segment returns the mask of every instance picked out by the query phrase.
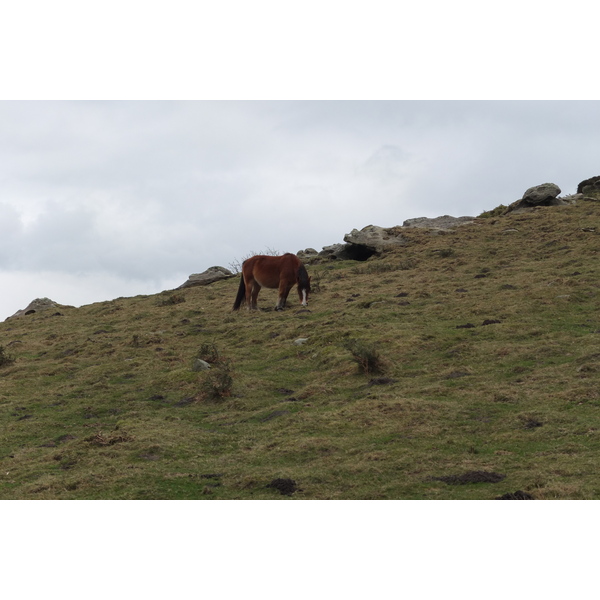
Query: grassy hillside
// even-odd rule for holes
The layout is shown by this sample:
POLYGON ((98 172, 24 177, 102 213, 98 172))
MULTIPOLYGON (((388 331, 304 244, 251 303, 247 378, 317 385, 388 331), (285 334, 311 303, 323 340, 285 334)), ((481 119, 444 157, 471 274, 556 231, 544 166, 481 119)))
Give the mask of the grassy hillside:
POLYGON ((238 278, 204 287, 117 300, 30 315, 0 324, 0 498, 7 499, 491 499, 520 489, 537 499, 600 498, 600 294, 600 203, 582 202, 575 206, 541 208, 527 214, 483 218, 452 233, 434 235, 422 230, 408 230, 409 246, 364 262, 326 262, 307 266, 316 288, 307 311, 295 303, 282 313, 273 311, 277 292, 263 289, 259 298, 260 311, 231 313, 238 278), (197 370, 197 358, 211 363, 211 370, 197 370))

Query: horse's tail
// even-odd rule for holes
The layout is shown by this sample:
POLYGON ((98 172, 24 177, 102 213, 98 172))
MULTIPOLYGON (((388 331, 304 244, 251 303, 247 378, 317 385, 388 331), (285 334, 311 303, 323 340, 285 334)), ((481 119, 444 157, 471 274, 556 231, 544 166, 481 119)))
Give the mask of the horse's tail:
POLYGON ((245 295, 246 289, 243 275, 242 273, 238 292, 233 306, 233 310, 238 310, 245 299, 245 295))

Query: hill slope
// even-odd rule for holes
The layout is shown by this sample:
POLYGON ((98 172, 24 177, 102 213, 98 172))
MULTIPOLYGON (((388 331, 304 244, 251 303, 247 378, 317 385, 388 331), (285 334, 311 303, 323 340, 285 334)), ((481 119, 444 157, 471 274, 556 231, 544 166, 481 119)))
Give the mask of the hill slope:
POLYGON ((575 206, 542 208, 526 214, 480 219, 451 233, 435 235, 423 230, 407 230, 408 246, 365 262, 333 262, 308 265, 315 289, 308 311, 295 304, 284 312, 273 312, 276 291, 263 290, 259 298, 260 311, 231 313, 238 278, 209 286, 38 313, 0 324, 0 498, 229 499, 237 498, 360 499, 485 499, 521 490, 537 499, 600 497, 600 430, 599 203, 581 202, 575 206), (201 371, 197 359, 206 360, 213 368, 201 371))

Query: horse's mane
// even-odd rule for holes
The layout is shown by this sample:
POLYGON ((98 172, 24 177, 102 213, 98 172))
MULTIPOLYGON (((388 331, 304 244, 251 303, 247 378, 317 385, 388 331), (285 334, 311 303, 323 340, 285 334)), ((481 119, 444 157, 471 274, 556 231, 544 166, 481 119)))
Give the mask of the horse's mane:
POLYGON ((298 285, 300 289, 306 289, 310 291, 310 279, 307 270, 302 263, 298 268, 297 275, 298 285))

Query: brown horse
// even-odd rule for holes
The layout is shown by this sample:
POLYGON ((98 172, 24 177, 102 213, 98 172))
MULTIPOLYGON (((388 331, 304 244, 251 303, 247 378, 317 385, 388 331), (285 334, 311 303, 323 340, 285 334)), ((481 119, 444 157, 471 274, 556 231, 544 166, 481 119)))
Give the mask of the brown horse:
POLYGON ((272 288, 278 288, 279 294, 276 310, 283 310, 289 293, 292 287, 297 284, 300 301, 303 306, 308 305, 308 296, 310 292, 310 278, 303 264, 294 254, 287 253, 282 256, 276 256, 256 255, 243 262, 241 280, 236 299, 233 306, 233 310, 238 310, 243 302, 246 302, 248 309, 257 309, 257 298, 261 287, 272 288))

